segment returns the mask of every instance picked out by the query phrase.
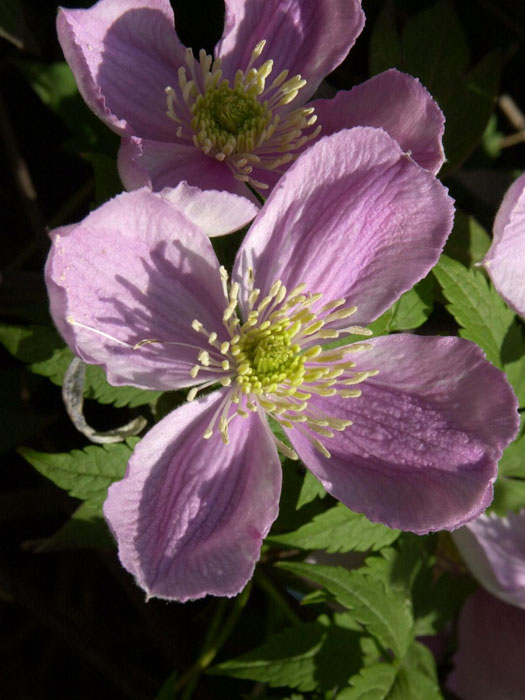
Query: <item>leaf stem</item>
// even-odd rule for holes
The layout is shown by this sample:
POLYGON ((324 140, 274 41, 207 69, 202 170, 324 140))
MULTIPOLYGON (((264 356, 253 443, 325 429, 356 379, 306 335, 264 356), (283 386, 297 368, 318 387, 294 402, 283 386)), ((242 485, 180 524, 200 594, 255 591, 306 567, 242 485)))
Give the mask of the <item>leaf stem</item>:
POLYGON ((230 635, 241 613, 249 599, 252 585, 250 581, 242 592, 234 600, 228 616, 224 622, 226 612, 229 605, 225 599, 220 600, 217 606, 206 636, 200 655, 196 661, 181 677, 175 687, 175 693, 185 687, 181 700, 190 700, 201 675, 213 660, 230 635))

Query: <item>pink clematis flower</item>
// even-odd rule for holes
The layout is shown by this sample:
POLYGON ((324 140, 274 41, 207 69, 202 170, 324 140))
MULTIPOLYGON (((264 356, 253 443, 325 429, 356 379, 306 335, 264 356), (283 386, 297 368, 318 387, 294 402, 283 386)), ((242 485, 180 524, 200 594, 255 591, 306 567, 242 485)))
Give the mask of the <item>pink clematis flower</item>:
POLYGON ((525 611, 502 602, 483 590, 479 590, 467 600, 461 611, 458 624, 458 650, 453 658, 454 668, 447 680, 447 686, 459 700, 523 700, 525 685, 525 665, 523 661, 525 646, 525 611))
POLYGON ((509 513, 507 517, 498 517, 494 515, 483 515, 453 533, 453 538, 470 570, 486 590, 507 603, 525 609, 525 509, 518 514, 509 513))
POLYGON ((523 663, 523 655, 525 647, 525 509, 518 514, 512 513, 503 518, 492 515, 483 515, 453 533, 454 540, 471 571, 485 589, 493 595, 479 591, 466 601, 460 616, 458 630, 458 650, 454 657, 454 669, 448 678, 447 685, 462 700, 522 700, 525 687, 525 667, 523 663))
MULTIPOLYGON (((278 512, 281 472, 277 449, 301 460, 336 498, 375 521, 420 533, 459 526, 480 514, 491 500, 498 459, 518 429, 517 401, 502 372, 487 362, 478 346, 464 339, 401 334, 368 339, 329 349, 324 346, 347 334, 367 335, 361 324, 371 322, 428 272, 437 260, 452 226, 453 205, 443 186, 402 151, 383 130, 359 127, 319 140, 288 170, 259 213, 238 251, 230 283, 205 234, 165 196, 145 189, 120 195, 92 213, 80 224, 55 230, 46 272, 52 315, 65 340, 84 361, 105 366, 110 382, 157 389, 192 387, 187 402, 163 419, 137 444, 124 479, 111 487, 103 511, 118 542, 120 559, 148 594, 182 601, 210 594, 232 596, 240 591, 252 574, 262 542, 278 512), (292 447, 276 440, 265 419, 265 413, 281 425, 292 447), (214 385, 220 388, 204 395, 197 392, 214 385)), ((220 194, 215 193, 217 221, 221 220, 220 194)))
POLYGON ((436 174, 442 163, 443 114, 418 80, 392 69, 349 91, 341 91, 333 100, 316 100, 305 105, 323 78, 343 60, 365 25, 360 0, 226 0, 225 30, 211 57, 201 50, 198 57, 181 43, 175 31, 173 14, 169 0, 101 0, 88 10, 59 10, 57 25, 59 40, 86 103, 108 126, 122 136, 118 167, 126 189, 175 187, 181 180, 205 189, 221 189, 253 197, 245 183, 266 194, 301 151, 321 136, 358 125, 382 127, 422 166, 436 174))
POLYGON ((525 318, 525 174, 522 174, 509 188, 497 213, 493 229, 493 242, 487 254, 481 264, 485 267, 499 293, 511 308, 525 318))

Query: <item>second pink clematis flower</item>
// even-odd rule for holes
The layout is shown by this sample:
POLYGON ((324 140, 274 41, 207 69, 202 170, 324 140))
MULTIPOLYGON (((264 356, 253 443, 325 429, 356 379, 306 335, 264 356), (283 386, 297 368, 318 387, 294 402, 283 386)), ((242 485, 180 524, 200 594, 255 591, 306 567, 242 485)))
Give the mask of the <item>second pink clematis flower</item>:
MULTIPOLYGON (((459 526, 480 514, 490 502, 500 454, 518 431, 517 401, 503 373, 488 362, 477 345, 457 337, 437 338, 403 334, 368 339, 363 325, 376 318, 435 265, 452 225, 453 205, 444 187, 427 171, 419 166, 383 130, 359 127, 329 136, 308 149, 284 176, 255 219, 238 252, 229 281, 197 219, 186 218, 191 189, 182 197, 143 190, 119 195, 76 225, 55 230, 46 275, 53 317, 65 340, 84 361, 105 366, 110 382, 164 390, 191 387, 187 402, 159 422, 134 449, 125 479, 111 486, 104 512, 118 542, 121 561, 149 594, 183 601, 209 594, 235 596, 251 576, 263 541, 277 515, 282 473, 277 450, 301 459, 334 497, 375 521, 420 533, 459 526), (292 446, 283 445, 269 429, 265 413, 280 424, 292 446), (335 349, 324 347, 349 333, 362 339, 335 349)), ((231 213, 233 199, 248 201, 229 193, 213 193, 216 221, 231 213)))
POLYGON ((252 197, 246 183, 266 196, 296 157, 319 138, 342 129, 360 125, 384 128, 421 165, 435 174, 443 163, 442 139, 444 119, 442 113, 425 88, 417 80, 394 69, 381 74, 350 91, 340 91, 334 99, 309 101, 322 79, 344 59, 365 25, 360 0, 263 0, 225 0, 225 30, 211 57, 201 50, 198 57, 182 45, 175 31, 173 11, 168 0, 101 0, 88 10, 60 9, 56 26, 61 44, 87 105, 112 129, 122 136, 118 168, 126 189, 175 187, 181 180, 204 189, 221 189, 252 197))
POLYGON ((508 189, 497 213, 493 228, 493 240, 490 248, 481 264, 485 267, 497 290, 506 302, 516 313, 525 318, 525 174, 521 174, 508 189))

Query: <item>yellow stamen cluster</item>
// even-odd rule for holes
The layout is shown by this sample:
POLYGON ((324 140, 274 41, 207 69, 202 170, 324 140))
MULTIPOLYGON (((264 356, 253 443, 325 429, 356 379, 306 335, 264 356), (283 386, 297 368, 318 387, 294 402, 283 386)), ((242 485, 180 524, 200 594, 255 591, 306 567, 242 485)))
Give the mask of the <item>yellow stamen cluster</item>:
MULTIPOLYGON (((325 349, 317 341, 337 339, 341 334, 369 335, 371 331, 359 326, 346 326, 341 329, 341 321, 355 313, 356 306, 345 306, 345 299, 339 299, 320 305, 322 294, 308 293, 302 283, 289 292, 280 281, 274 283, 266 296, 259 300, 261 290, 253 288, 253 273, 249 270, 247 284, 247 319, 242 324, 236 313, 240 285, 234 281, 228 291, 226 271, 222 270, 224 289, 228 292, 229 302, 224 312, 223 321, 229 340, 220 341, 216 332, 208 332, 197 319, 193 323, 194 330, 207 336, 208 348, 200 351, 197 363, 190 372, 194 378, 202 371, 212 371, 215 378, 190 392, 188 398, 192 400, 200 389, 216 383, 219 374, 222 386, 230 388, 204 434, 205 439, 211 437, 216 424, 224 442, 228 443, 228 425, 236 416, 245 417, 251 411, 264 410, 284 427, 302 432, 319 452, 329 458, 330 453, 320 438, 334 437, 334 431, 342 431, 352 422, 325 414, 311 400, 314 395, 325 397, 358 398, 361 389, 349 388, 377 374, 377 370, 354 371, 355 364, 346 356, 369 349, 368 343, 355 343, 333 349, 325 349)), ((286 446, 278 441, 278 447, 290 457, 297 456, 286 446)))
POLYGON ((179 138, 190 140, 207 155, 228 163, 237 179, 248 183, 255 188, 266 189, 268 185, 251 177, 254 168, 274 170, 296 158, 296 151, 319 134, 319 126, 306 134, 302 133, 314 125, 316 118, 313 107, 298 108, 283 115, 280 108, 292 102, 307 82, 298 75, 288 79, 288 71, 282 71, 268 87, 266 82, 273 69, 273 60, 267 60, 258 68, 252 67, 263 51, 266 42, 262 40, 255 48, 246 71, 238 70, 232 85, 222 77, 221 59, 214 59, 201 50, 197 62, 191 48, 187 49, 185 59, 186 67, 180 66, 178 74, 178 90, 167 86, 167 115, 178 125, 176 133, 179 138))

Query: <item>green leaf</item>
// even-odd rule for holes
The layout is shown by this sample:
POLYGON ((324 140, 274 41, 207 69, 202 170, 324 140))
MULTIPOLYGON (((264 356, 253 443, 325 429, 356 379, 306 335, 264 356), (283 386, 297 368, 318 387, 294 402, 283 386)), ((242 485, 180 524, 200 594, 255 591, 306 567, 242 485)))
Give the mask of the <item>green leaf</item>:
POLYGON ((108 550, 114 548, 114 541, 103 517, 101 503, 99 499, 84 501, 75 511, 67 522, 49 539, 39 548, 39 552, 78 549, 93 549, 108 550))
POLYGON ((520 479, 501 476, 497 480, 494 486, 494 498, 489 510, 500 516, 505 516, 509 510, 516 512, 523 508, 525 501, 525 479, 520 479))
POLYGON ((312 521, 302 526, 297 531, 269 537, 267 542, 283 546, 304 549, 325 549, 329 552, 339 552, 377 550, 395 541, 399 535, 401 531, 391 529, 379 523, 372 523, 362 514, 353 512, 339 502, 336 506, 314 517, 312 521))
POLYGON ((482 226, 472 217, 462 212, 457 210, 455 215, 454 226, 445 246, 444 252, 450 257, 460 262, 467 268, 473 264, 482 260, 489 248, 491 243, 491 238, 482 226))
POLYGON ((495 105, 501 68, 501 58, 499 53, 487 54, 477 65, 470 69, 469 43, 451 0, 439 0, 407 20, 399 38, 395 27, 394 4, 389 5, 380 13, 372 34, 370 66, 371 74, 394 67, 419 78, 435 99, 445 114, 446 126, 444 137, 444 148, 447 160, 441 171, 442 175, 457 167, 481 140, 495 105))
POLYGON ((369 48, 369 74, 372 76, 394 67, 401 67, 402 63, 402 53, 400 40, 396 28, 394 13, 394 9, 392 3, 384 3, 373 27, 369 48))
POLYGON ((85 397, 94 399, 100 403, 105 404, 113 404, 117 407, 121 407, 125 406, 134 407, 144 405, 152 402, 159 398, 162 392, 158 391, 149 391, 135 387, 131 387, 121 386, 117 387, 110 385, 107 381, 105 373, 101 367, 93 365, 89 365, 86 369, 86 376, 85 397))
POLYGON ((109 485, 114 482, 123 478, 127 464, 137 439, 130 439, 125 443, 118 443, 95 446, 89 446, 82 450, 74 450, 70 453, 53 454, 40 452, 27 448, 19 448, 19 452, 34 468, 61 488, 67 490, 71 496, 96 503, 102 503, 105 499, 109 485))
POLYGON ((413 638, 413 623, 409 602, 406 597, 391 589, 387 589, 382 583, 362 574, 361 571, 349 571, 344 568, 314 565, 293 562, 280 562, 277 566, 294 574, 305 577, 326 588, 335 598, 337 602, 351 610, 353 617, 375 637, 385 649, 392 649, 397 657, 402 658, 413 638))
POLYGON ((339 700, 441 700, 443 697, 440 692, 437 683, 419 670, 410 670, 404 667, 398 668, 381 663, 363 669, 359 675, 354 677, 350 681, 353 687, 345 689, 337 696, 339 700))
POLYGON ((497 51, 487 55, 469 72, 465 75, 462 82, 450 96, 449 101, 438 102, 446 115, 446 127, 443 142, 447 161, 444 165, 440 175, 445 175, 463 162, 482 138, 495 107, 498 94, 502 60, 500 52, 497 51))
POLYGON ((63 120, 73 137, 70 149, 75 154, 86 152, 91 153, 104 153, 115 156, 119 143, 119 137, 106 127, 89 109, 81 97, 71 70, 66 62, 42 63, 35 61, 18 61, 17 66, 45 105, 59 117, 63 120))
MULTIPOLYGON (((386 335, 393 332, 413 329, 422 325, 428 318, 432 310, 433 300, 433 289, 434 283, 431 276, 427 276, 404 294, 388 310, 366 327, 372 332, 372 336, 386 335)), ((327 348, 337 347, 354 342, 366 342, 366 338, 360 335, 349 335, 326 345, 327 348)))
POLYGON ((506 448, 498 464, 498 469, 499 477, 503 476, 508 477, 517 477, 525 479, 525 433, 523 429, 523 424, 518 438, 506 448))
MULTIPOLYGON (((12 355, 23 362, 28 363, 30 371, 49 378, 52 382, 61 386, 63 382, 64 375, 73 358, 73 354, 53 328, 46 326, 33 325, 27 326, 13 326, 6 324, 0 324, 0 341, 12 355)), ((85 398, 94 399, 103 404, 113 404, 117 407, 127 406, 132 407, 143 405, 156 400, 163 392, 155 391, 148 391, 134 387, 116 387, 108 384, 104 371, 101 367, 90 365, 86 370, 85 398)))
POLYGON ((474 269, 467 270, 462 264, 443 254, 433 271, 442 287, 445 296, 449 302, 447 308, 461 327, 460 335, 477 343, 486 353, 489 360, 498 367, 506 370, 507 375, 517 394, 521 405, 525 400, 525 388, 523 379, 525 378, 525 343, 520 325, 513 311, 509 309, 481 271, 474 269))
POLYGON ((297 501, 296 509, 298 510, 303 506, 311 502, 316 498, 324 498, 326 495, 326 491, 321 482, 307 469, 297 501))
POLYGON ((214 666, 209 672, 214 675, 223 675, 269 683, 271 687, 286 686, 305 691, 317 689, 323 691, 347 684, 349 677, 358 669, 359 649, 359 636, 355 631, 334 625, 324 624, 319 622, 305 623, 287 629, 279 634, 271 636, 265 644, 235 659, 214 666))

